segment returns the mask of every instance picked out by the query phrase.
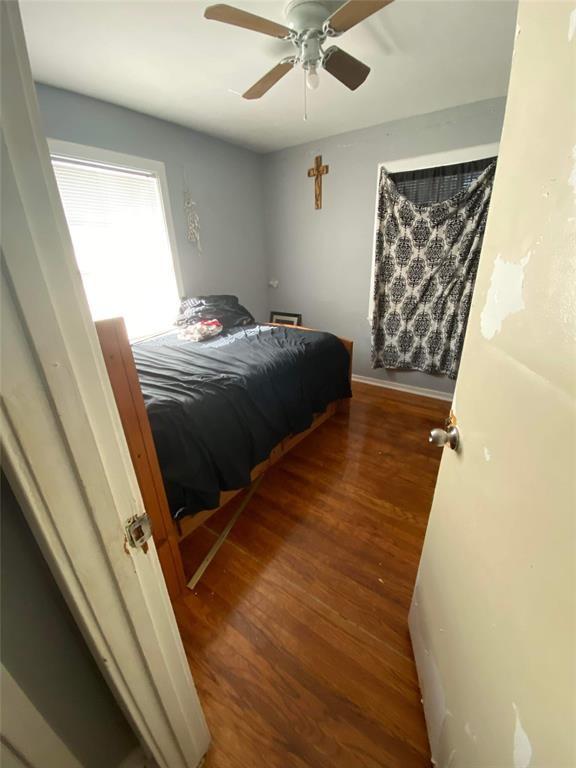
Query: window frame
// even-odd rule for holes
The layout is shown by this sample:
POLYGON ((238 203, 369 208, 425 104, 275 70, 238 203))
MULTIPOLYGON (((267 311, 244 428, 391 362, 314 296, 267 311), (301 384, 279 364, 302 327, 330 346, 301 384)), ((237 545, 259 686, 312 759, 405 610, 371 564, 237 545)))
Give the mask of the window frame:
POLYGON ((153 175, 157 178, 159 185, 162 210, 167 233, 178 294, 181 299, 185 296, 185 291, 177 242, 170 202, 170 196, 166 170, 164 162, 127 154, 103 148, 80 144, 63 140, 48 138, 47 140, 51 161, 57 156, 67 159, 84 161, 111 166, 117 166, 127 170, 141 171, 153 175))

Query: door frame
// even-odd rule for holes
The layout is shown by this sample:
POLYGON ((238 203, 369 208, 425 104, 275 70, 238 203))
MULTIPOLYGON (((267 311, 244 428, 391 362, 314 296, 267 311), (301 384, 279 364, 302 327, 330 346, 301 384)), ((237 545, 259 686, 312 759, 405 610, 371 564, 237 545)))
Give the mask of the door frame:
POLYGON ((125 522, 144 508, 96 334, 77 269, 41 123, 17 2, 1 0, 2 110, 2 369, 0 421, 2 432, 2 466, 49 565, 103 673, 150 756, 162 768, 196 768, 209 747, 210 738, 152 540, 145 551, 127 545, 125 522))
POLYGON ((2 695, 3 701, 0 746, 9 753, 16 765, 37 768, 82 768, 82 765, 30 700, 4 665, 0 663, 0 673, 2 681, 2 695), (34 733, 34 738, 30 738, 30 733, 34 733))

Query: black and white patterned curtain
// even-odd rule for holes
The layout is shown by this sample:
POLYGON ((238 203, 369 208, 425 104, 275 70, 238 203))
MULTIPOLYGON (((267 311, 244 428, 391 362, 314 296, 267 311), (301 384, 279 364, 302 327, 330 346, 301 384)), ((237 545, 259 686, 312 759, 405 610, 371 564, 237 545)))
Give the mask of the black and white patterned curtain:
POLYGON ((391 175, 382 168, 380 173, 373 289, 372 340, 372 363, 374 368, 407 369, 444 374, 456 378, 471 301, 493 183, 496 161, 492 159, 391 175))

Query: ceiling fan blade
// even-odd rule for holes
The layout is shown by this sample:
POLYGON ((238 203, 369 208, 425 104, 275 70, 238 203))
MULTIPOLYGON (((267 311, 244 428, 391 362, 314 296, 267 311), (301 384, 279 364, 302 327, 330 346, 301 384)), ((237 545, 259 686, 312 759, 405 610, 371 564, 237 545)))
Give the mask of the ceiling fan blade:
POLYGON ((285 26, 264 18, 225 4, 216 4, 205 9, 204 16, 207 19, 214 20, 233 25, 278 38, 285 38, 289 36, 291 30, 285 26))
POLYGON ((343 33, 383 8, 393 0, 349 0, 328 18, 327 22, 333 31, 339 33, 343 33))
POLYGON ((287 61, 283 61, 278 64, 267 73, 249 89, 243 94, 243 98, 251 100, 260 98, 262 96, 294 67, 294 60, 287 61))
POLYGON ((371 69, 365 64, 336 46, 332 46, 326 50, 322 63, 322 67, 350 89, 355 90, 365 81, 371 69))

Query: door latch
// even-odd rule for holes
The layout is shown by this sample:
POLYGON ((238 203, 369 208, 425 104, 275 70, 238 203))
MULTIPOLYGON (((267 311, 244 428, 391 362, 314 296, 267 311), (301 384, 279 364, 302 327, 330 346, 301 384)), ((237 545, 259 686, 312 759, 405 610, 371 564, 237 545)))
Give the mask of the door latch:
POLYGON ((129 519, 126 523, 125 528, 128 542, 131 547, 138 548, 142 548, 150 538, 152 534, 152 528, 150 520, 147 514, 145 512, 144 514, 135 516, 129 519))

